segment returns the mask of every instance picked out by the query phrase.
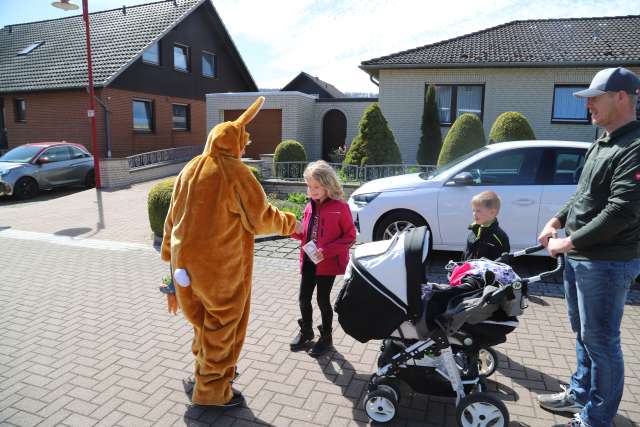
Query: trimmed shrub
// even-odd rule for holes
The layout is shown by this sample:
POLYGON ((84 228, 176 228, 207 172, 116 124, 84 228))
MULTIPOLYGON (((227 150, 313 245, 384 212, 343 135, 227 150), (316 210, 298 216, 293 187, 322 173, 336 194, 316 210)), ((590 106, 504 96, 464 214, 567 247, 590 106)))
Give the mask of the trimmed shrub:
POLYGON ((522 113, 516 112, 504 112, 498 116, 491 128, 489 139, 489 144, 501 142, 525 140, 535 140, 535 134, 530 124, 527 119, 522 113))
POLYGON ((150 226, 154 234, 159 237, 163 237, 164 224, 169 207, 175 180, 175 177, 164 180, 152 187, 148 195, 148 213, 150 226))
POLYGON ((303 146, 300 142, 293 140, 285 140, 278 144, 275 150, 274 157, 274 162, 285 162, 306 161, 307 157, 306 152, 303 146))
POLYGON ((258 181, 261 181, 262 179, 262 175, 260 171, 257 168, 252 166, 248 166, 248 167, 254 176, 258 181))
POLYGON ((458 117, 450 129, 445 138, 438 160, 438 166, 443 165, 459 157, 485 145, 486 146, 484 132, 481 121, 477 115, 470 113, 466 113, 458 117))
POLYGON ((436 100, 436 92, 434 86, 430 85, 425 89, 425 97, 421 128, 422 134, 420 144, 418 149, 417 158, 418 163, 424 165, 436 165, 442 146, 442 139, 439 116, 436 100))
POLYGON ((368 165, 389 164, 398 164, 402 162, 401 155, 397 144, 378 103, 373 103, 370 107, 365 110, 359 124, 359 131, 357 135, 353 140, 345 157, 344 164, 360 166, 368 165))

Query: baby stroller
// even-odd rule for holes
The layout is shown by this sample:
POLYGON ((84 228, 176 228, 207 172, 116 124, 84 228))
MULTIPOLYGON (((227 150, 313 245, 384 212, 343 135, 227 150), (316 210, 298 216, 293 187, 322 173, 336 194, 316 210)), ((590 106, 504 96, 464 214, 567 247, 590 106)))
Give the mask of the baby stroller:
MULTIPOLYGON (((383 423, 393 420, 397 414, 401 395, 401 384, 405 383, 416 393, 456 397, 456 419, 459 426, 481 426, 506 427, 510 421, 506 406, 497 398, 486 392, 485 377, 479 370, 479 352, 505 341, 506 335, 518 325, 514 321, 526 308, 528 283, 544 280, 562 269, 564 258, 558 257, 557 269, 528 278, 519 278, 512 283, 499 283, 492 272, 488 271, 459 286, 426 284, 426 265, 429 249, 429 233, 425 226, 394 235, 391 240, 363 244, 357 247, 344 276, 344 284, 335 303, 338 320, 345 332, 361 342, 377 339, 383 340, 378 361, 378 369, 370 379, 364 402, 364 409, 370 419, 376 422, 383 423)), ((542 245, 502 256, 500 261, 509 262, 512 258, 542 250, 542 245)))

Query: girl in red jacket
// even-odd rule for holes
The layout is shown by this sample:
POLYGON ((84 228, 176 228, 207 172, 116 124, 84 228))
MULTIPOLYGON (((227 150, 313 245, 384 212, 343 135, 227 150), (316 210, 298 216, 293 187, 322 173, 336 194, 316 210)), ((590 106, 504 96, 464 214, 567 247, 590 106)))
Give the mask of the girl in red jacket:
POLYGON ((332 327, 333 313, 330 301, 330 293, 336 275, 344 275, 349 257, 349 249, 355 241, 356 232, 348 204, 342 200, 343 190, 332 167, 324 161, 317 161, 308 165, 304 173, 304 178, 307 185, 307 194, 310 200, 305 209, 302 222, 302 231, 291 236, 301 241, 300 261, 301 277, 299 300, 301 316, 298 320, 300 331, 290 345, 293 352, 306 348, 314 336, 312 325, 312 298, 314 290, 317 286, 317 301, 322 317, 322 326, 318 326, 321 336, 309 351, 310 356, 318 357, 332 347, 332 327))

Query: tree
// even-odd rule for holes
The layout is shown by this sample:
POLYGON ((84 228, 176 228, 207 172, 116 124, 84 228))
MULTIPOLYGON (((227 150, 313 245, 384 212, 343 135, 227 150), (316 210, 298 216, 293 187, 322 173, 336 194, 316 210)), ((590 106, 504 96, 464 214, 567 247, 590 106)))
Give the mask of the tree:
POLYGON ((458 117, 450 129, 445 138, 438 160, 438 166, 443 165, 459 157, 485 145, 486 146, 484 132, 481 121, 477 115, 470 113, 466 113, 458 117))
POLYGON ((529 140, 535 140, 536 138, 533 130, 527 119, 522 113, 516 112, 505 112, 497 117, 491 128, 489 139, 489 144, 508 141, 529 140))
POLYGON ((344 164, 362 166, 367 165, 390 164, 397 164, 402 162, 399 148, 378 103, 373 103, 370 107, 365 110, 359 124, 359 131, 357 135, 353 140, 345 157, 344 164))
POLYGON ((442 138, 440 126, 439 114, 436 101, 436 92, 434 86, 430 85, 425 90, 425 96, 421 127, 422 133, 421 139, 417 155, 417 160, 419 164, 428 165, 433 165, 437 163, 438 157, 442 147, 442 138))

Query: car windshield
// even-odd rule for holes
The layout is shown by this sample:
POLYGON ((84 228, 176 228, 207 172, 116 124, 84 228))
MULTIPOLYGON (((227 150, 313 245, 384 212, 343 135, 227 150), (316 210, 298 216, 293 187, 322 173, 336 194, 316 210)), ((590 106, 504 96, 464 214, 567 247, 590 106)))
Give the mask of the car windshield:
POLYGON ((437 177, 451 168, 456 165, 466 160, 480 152, 487 150, 488 148, 485 146, 472 151, 445 164, 438 167, 433 171, 429 172, 424 172, 420 174, 420 178, 426 180, 431 179, 437 177))
POLYGON ((9 151, 0 157, 0 162, 28 163, 43 147, 37 146, 24 146, 24 145, 15 148, 9 151))

